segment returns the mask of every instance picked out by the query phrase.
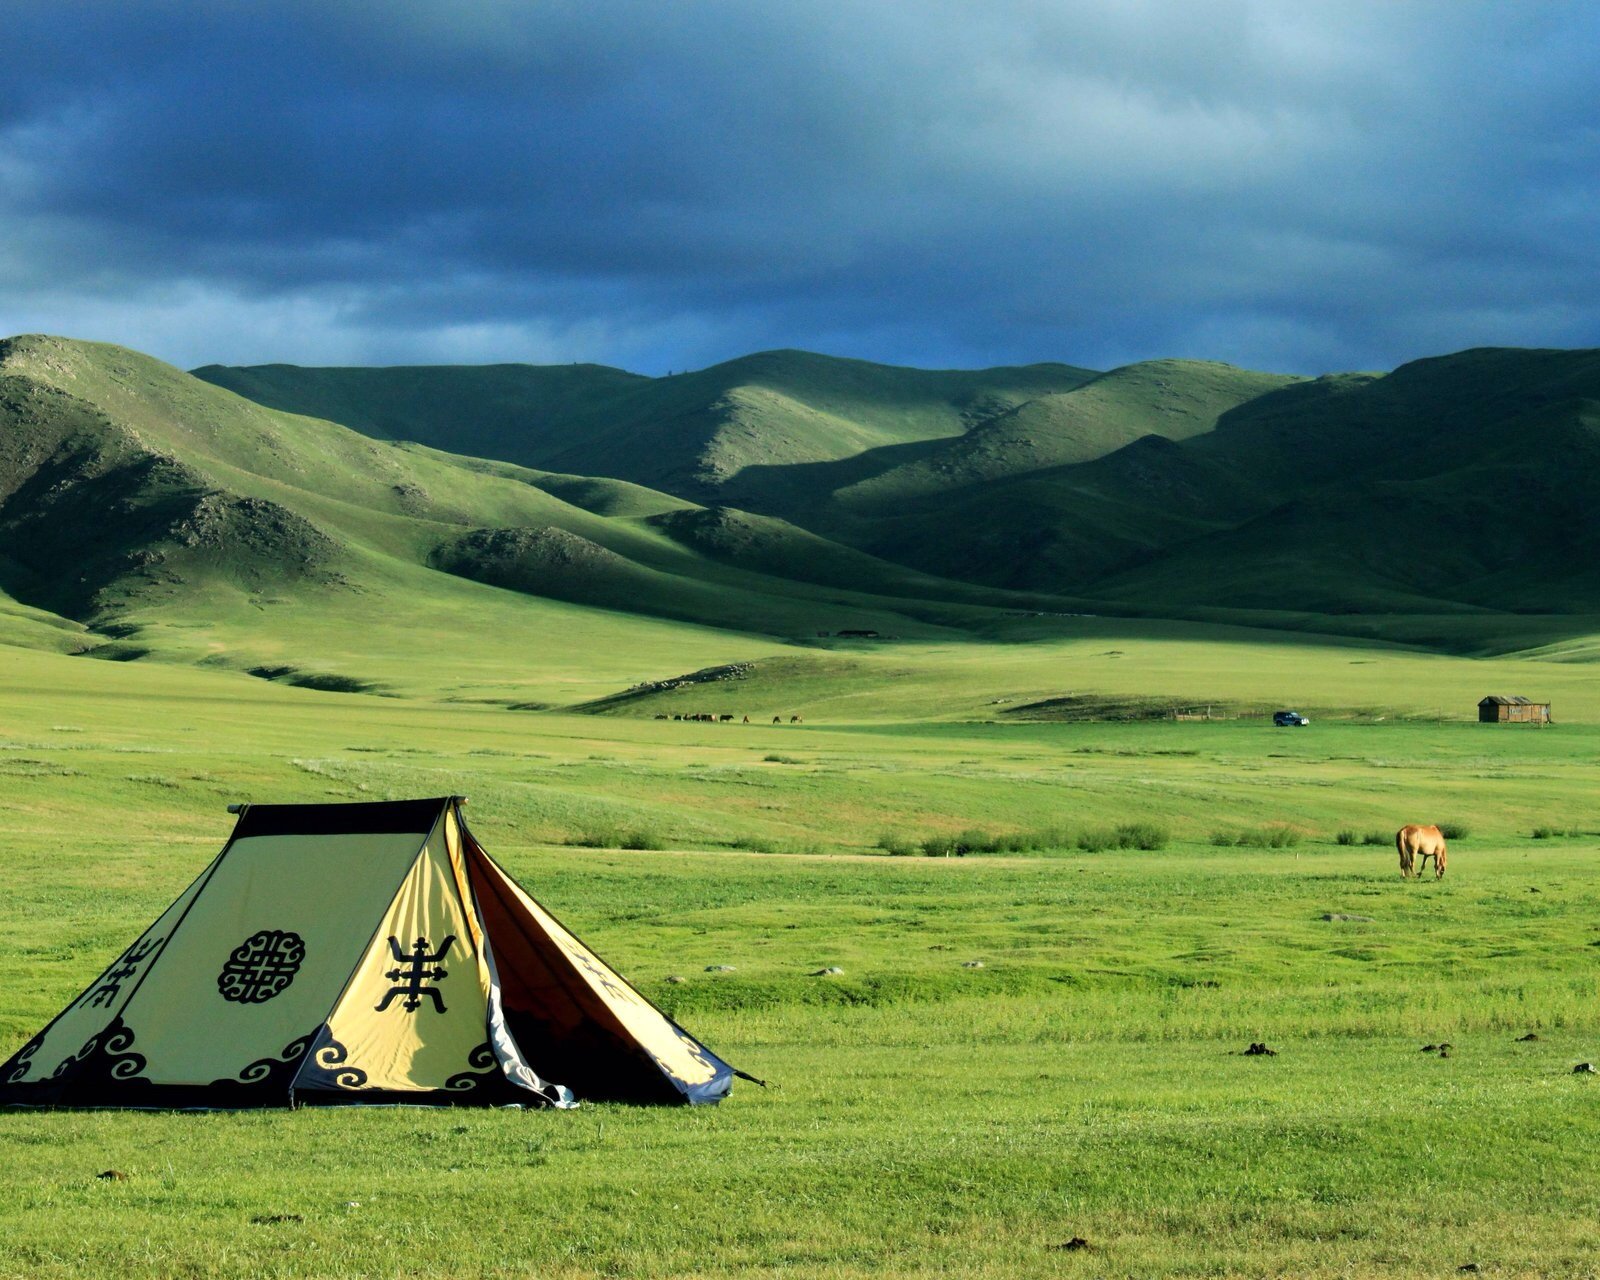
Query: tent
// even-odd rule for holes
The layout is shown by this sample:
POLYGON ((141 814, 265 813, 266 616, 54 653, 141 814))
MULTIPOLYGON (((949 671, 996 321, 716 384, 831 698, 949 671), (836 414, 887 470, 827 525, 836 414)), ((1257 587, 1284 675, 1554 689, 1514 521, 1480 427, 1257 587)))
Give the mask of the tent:
POLYGON ((379 803, 238 806, 238 823, 224 848, 193 884, 66 1009, 0 1068, 0 1104, 225 1108, 327 1103, 523 1104, 571 1107, 581 1100, 708 1103, 725 1097, 737 1072, 649 1002, 519 887, 476 843, 461 817, 461 796, 379 803))

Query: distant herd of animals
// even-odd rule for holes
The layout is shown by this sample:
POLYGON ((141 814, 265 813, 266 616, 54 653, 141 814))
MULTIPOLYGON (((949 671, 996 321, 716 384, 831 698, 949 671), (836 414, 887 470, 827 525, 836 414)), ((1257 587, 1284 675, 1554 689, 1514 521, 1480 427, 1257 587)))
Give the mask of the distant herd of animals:
MULTIPOLYGON (((737 717, 733 713, 708 713, 676 714, 656 713, 654 719, 660 721, 675 721, 717 723, 733 722, 737 717)), ((792 715, 787 719, 790 724, 803 723, 802 716, 792 715)), ((771 724, 782 724, 784 718, 780 715, 773 715, 771 724)), ((750 715, 742 715, 742 723, 751 724, 750 715)))

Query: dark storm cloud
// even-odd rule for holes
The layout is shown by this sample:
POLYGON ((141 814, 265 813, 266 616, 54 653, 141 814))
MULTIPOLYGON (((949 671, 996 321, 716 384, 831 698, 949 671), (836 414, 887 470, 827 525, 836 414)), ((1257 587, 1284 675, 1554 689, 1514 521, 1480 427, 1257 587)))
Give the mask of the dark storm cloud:
POLYGON ((930 365, 1055 358, 1098 366, 1165 353, 1305 370, 1385 364, 1477 343, 1600 344, 1600 123, 1591 82, 1600 24, 1589 5, 1173 3, 706 3, 209 4, 154 3, 0 4, 0 329, 50 329, 121 341, 181 361, 599 360, 659 371, 782 344, 930 365))

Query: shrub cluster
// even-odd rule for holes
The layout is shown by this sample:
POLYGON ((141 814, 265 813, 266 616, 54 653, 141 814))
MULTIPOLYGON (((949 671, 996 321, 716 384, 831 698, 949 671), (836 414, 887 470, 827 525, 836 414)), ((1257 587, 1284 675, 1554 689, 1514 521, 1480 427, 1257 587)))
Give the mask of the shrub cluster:
POLYGON ((610 824, 596 824, 587 827, 567 840, 568 845, 590 848, 612 848, 649 851, 660 850, 666 847, 663 837, 657 832, 646 828, 624 829, 610 824))
POLYGON ((1562 828, 1542 824, 1532 829, 1532 839, 1545 839, 1561 837, 1578 837, 1584 834, 1582 830, 1575 828, 1562 828))
POLYGON ((756 836, 744 836, 731 840, 731 848, 766 854, 815 854, 823 852, 823 847, 816 841, 804 839, 778 839, 756 836))
POLYGON ((1284 825, 1270 825, 1259 828, 1242 830, 1237 832, 1219 831, 1212 833, 1211 844, 1220 847, 1232 846, 1262 848, 1284 848, 1299 845, 1302 833, 1284 825))
POLYGON ((1358 845, 1371 846, 1387 846, 1394 844, 1394 836, 1381 831, 1371 831, 1361 834, 1350 828, 1343 828, 1337 832, 1335 837, 1336 843, 1342 846, 1358 845))
POLYGON ((1447 840, 1457 840, 1467 838, 1470 834, 1470 828, 1464 824, 1456 822, 1439 822, 1437 826, 1442 836, 1447 840))
POLYGON ((1110 827, 1080 830, 1057 827, 1001 833, 972 829, 956 834, 938 833, 914 837, 902 831, 885 831, 878 836, 877 847, 892 856, 910 856, 919 853, 929 857, 963 856, 974 854, 1018 853, 1073 849, 1095 852, 1113 849, 1159 850, 1166 846, 1170 836, 1166 828, 1155 823, 1137 822, 1110 827))
POLYGON ((1044 827, 1026 831, 1020 831, 994 836, 992 852, 1011 853, 1048 851, 1072 848, 1077 840, 1073 830, 1063 827, 1044 827))
POLYGON ((1152 851, 1164 848, 1168 841, 1168 831, 1158 824, 1146 822, 1134 822, 1108 828, 1083 831, 1077 838, 1077 848, 1087 851, 1096 852, 1111 849, 1136 849, 1152 851))

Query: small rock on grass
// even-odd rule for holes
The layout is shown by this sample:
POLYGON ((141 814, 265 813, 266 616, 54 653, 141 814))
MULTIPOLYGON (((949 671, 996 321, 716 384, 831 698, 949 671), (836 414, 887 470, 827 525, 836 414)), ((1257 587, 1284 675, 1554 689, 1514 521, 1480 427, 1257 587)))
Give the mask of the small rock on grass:
POLYGON ((1048 1247, 1054 1251, 1081 1251, 1093 1248, 1086 1239, 1080 1236, 1075 1236, 1065 1242, 1052 1245, 1048 1247))
POLYGON ((1534 1042, 1539 1040, 1540 1038, 1536 1033, 1530 1032, 1516 1039, 1520 1043, 1527 1042, 1534 1042))
POLYGON ((824 976, 840 975, 844 972, 842 968, 835 966, 831 966, 811 972, 809 976, 817 977, 824 976))
POLYGON ((1596 1068, 1592 1063, 1584 1062, 1576 1065, 1573 1069, 1573 1074, 1597 1074, 1596 1068))
POLYGON ((1358 922, 1367 923, 1374 922, 1374 918, 1366 915, 1328 912, 1322 915, 1322 921, 1343 922, 1358 922))
POLYGON ((666 977, 665 982, 672 984, 682 984, 686 982, 686 978, 681 975, 674 974, 666 977))
POLYGON ((724 964, 713 964, 705 967, 705 972, 735 972, 735 966, 724 964))
POLYGON ((975 969, 981 969, 985 967, 984 961, 979 960, 971 960, 962 963, 962 968, 975 969))

